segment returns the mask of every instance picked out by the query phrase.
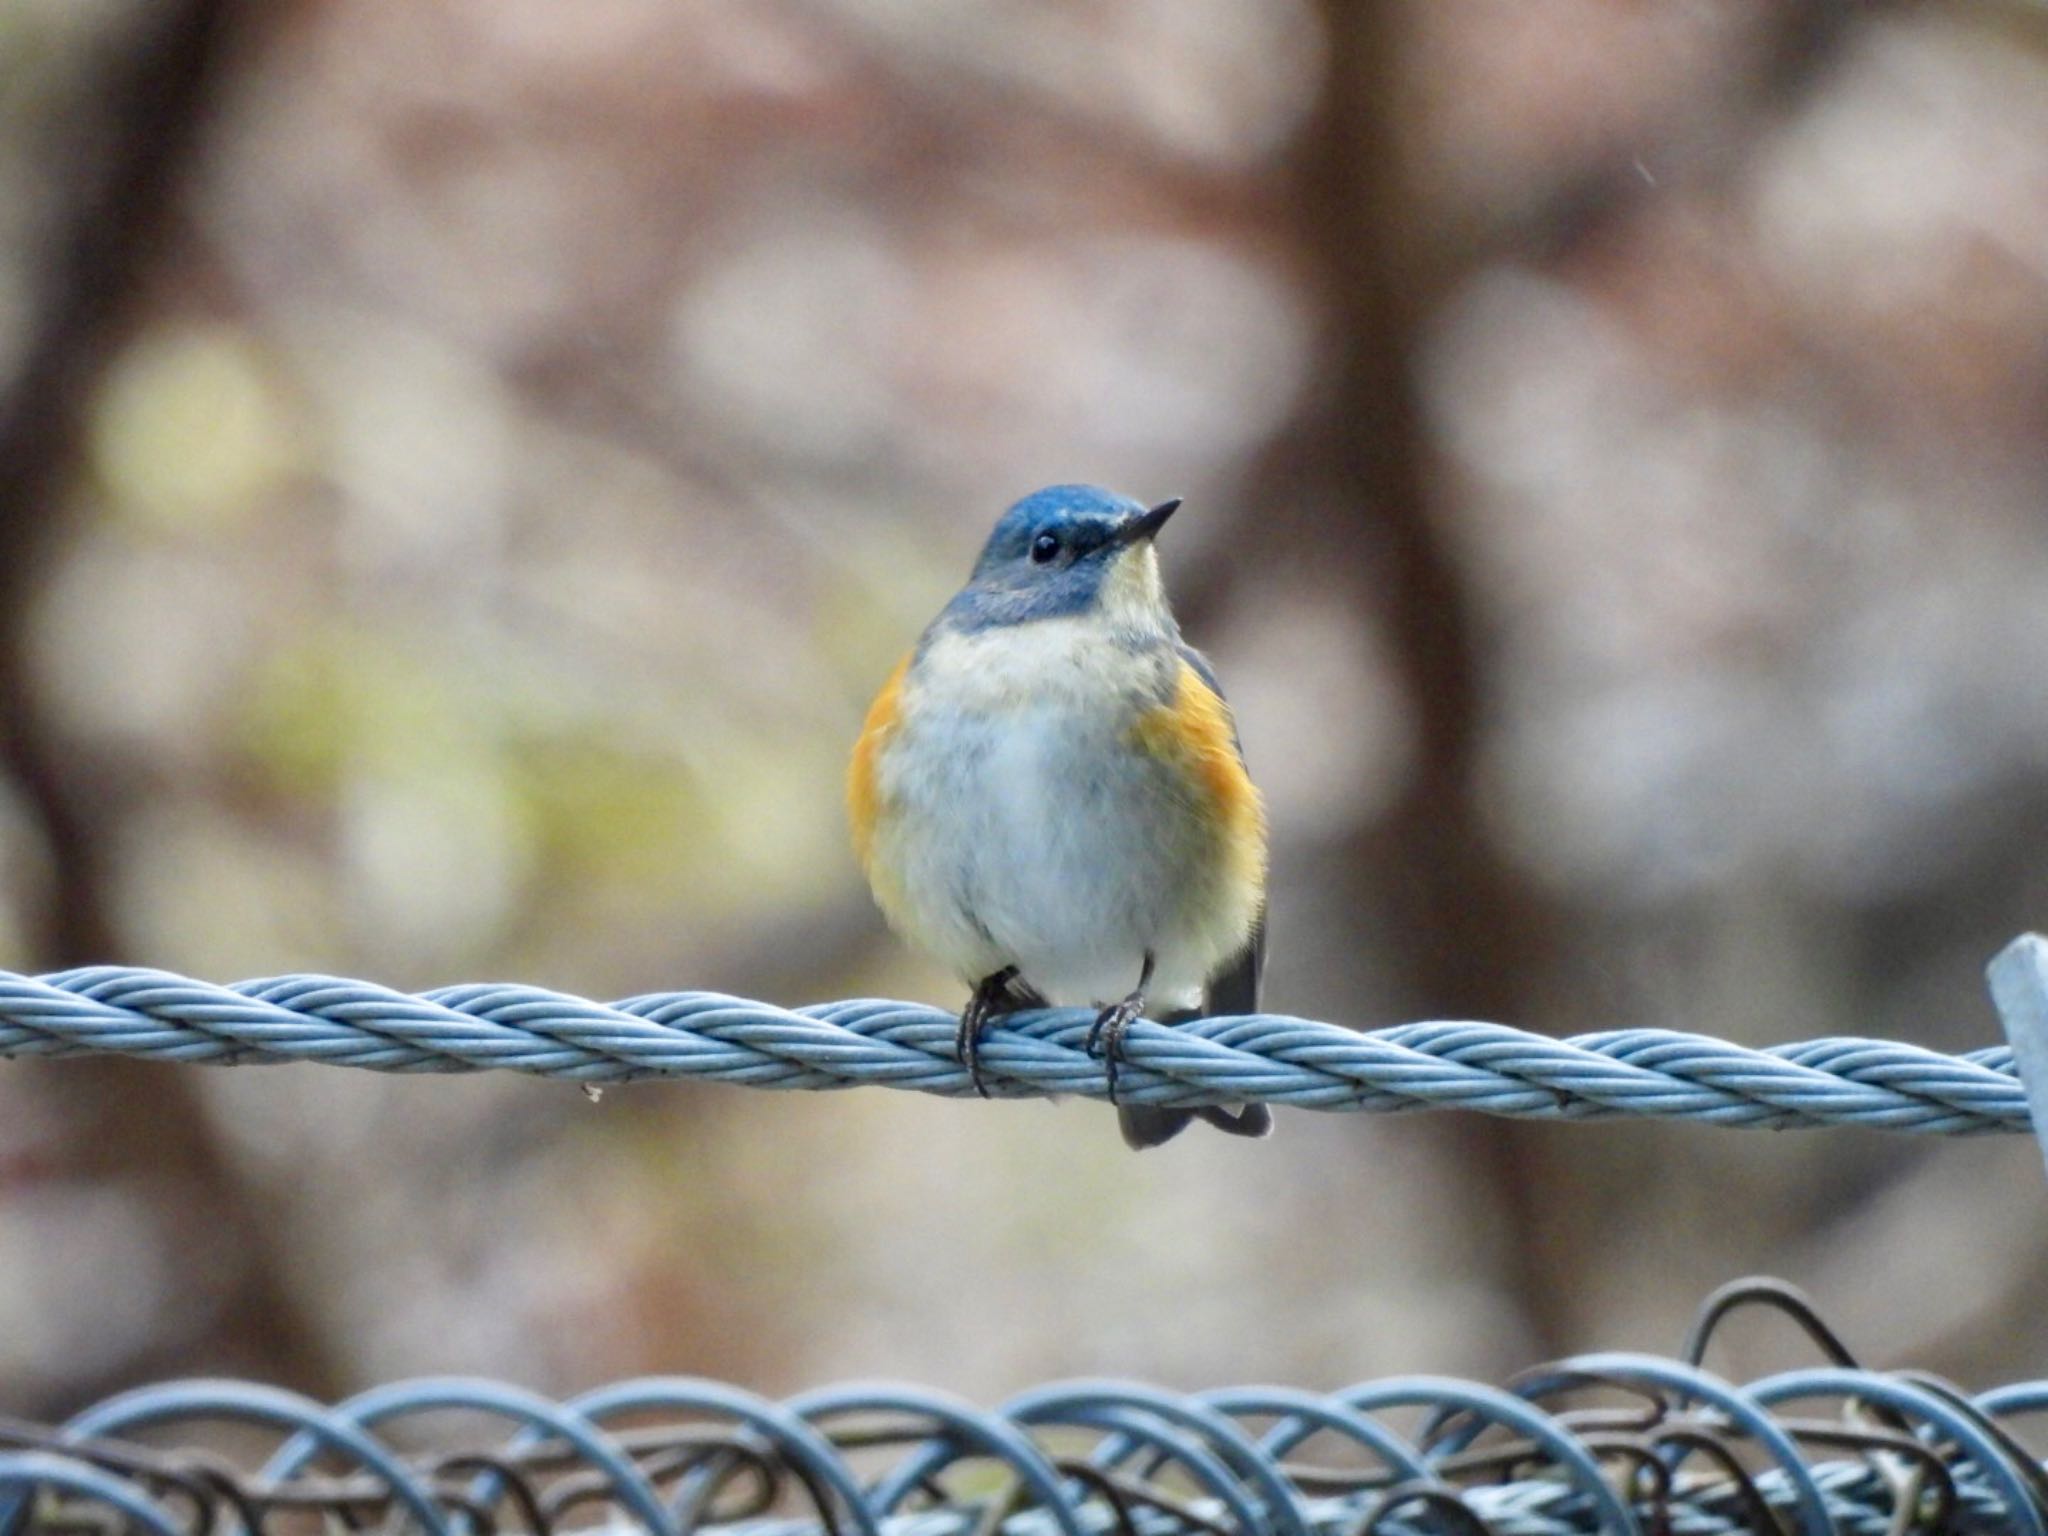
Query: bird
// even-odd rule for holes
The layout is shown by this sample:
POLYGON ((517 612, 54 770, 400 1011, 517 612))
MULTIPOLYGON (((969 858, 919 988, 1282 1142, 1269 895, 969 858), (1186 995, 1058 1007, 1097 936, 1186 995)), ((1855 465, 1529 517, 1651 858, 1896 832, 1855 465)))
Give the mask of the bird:
MULTIPOLYGON (((1085 1048, 1104 1057, 1112 1102, 1125 1032, 1150 1010, 1163 1022, 1256 1011, 1266 948, 1267 820, 1229 707, 1211 664, 1181 637, 1163 586, 1154 542, 1182 499, 1146 504, 1095 485, 1060 484, 1024 496, 1000 515, 964 585, 925 630, 873 699, 852 754, 846 790, 855 852, 882 913, 901 938, 944 965, 971 989, 956 1032, 956 1051, 984 1098, 979 1038, 992 1018, 1028 1007, 1096 1008, 1085 1048)), ((1122 1137, 1135 1150, 1163 1144, 1198 1117, 1236 1136, 1266 1136, 1273 1124, 1266 1105, 1233 1108, 1118 1105, 1122 1137)))

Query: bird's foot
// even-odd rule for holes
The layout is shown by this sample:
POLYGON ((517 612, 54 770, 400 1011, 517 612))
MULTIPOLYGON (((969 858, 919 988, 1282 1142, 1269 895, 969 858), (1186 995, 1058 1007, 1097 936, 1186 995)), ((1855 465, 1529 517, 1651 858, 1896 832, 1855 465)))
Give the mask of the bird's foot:
POLYGON ((1143 1015, 1145 998, 1142 986, 1118 1002, 1103 1009, 1097 1016, 1085 1040, 1085 1050, 1091 1055, 1096 1054, 1099 1044, 1104 1061, 1108 1084, 1108 1096, 1111 1103, 1117 1103, 1117 1072, 1122 1053, 1124 1039, 1131 1025, 1143 1015))
POLYGON ((982 1076, 980 1060, 980 1034, 994 1017, 1013 1010, 1016 1006, 1010 995, 1010 987, 1020 974, 1017 966, 1008 966, 983 978, 976 987, 960 1017, 955 1040, 956 1056, 967 1069, 975 1092, 984 1099, 990 1097, 982 1076))

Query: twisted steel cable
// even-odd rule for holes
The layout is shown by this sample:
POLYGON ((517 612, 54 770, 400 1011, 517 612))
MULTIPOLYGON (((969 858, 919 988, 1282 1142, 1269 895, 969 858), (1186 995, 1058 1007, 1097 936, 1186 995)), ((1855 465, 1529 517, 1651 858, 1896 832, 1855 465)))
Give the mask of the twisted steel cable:
MULTIPOLYGON (((864 998, 791 1009, 710 992, 659 992, 607 1004, 529 986, 467 983, 412 995, 363 981, 303 974, 217 985, 150 969, 99 966, 39 976, 0 972, 0 1057, 57 1057, 100 1052, 213 1065, 311 1061, 389 1072, 517 1071, 595 1084, 654 1077, 685 1078, 785 1090, 880 1085, 958 1097, 974 1091, 953 1051, 956 1017, 927 1005, 864 998)), ((1760 1049, 1663 1029, 1628 1029, 1557 1039, 1485 1022, 1421 1022, 1362 1032, 1288 1016, 1262 1014, 1132 1028, 1117 1079, 1122 1101, 1175 1107, 1257 1100, 1301 1109, 1388 1112, 1450 1107, 1541 1121, 1656 1116, 1759 1129, 1854 1125, 1941 1136, 2030 1130, 2027 1092, 2007 1045, 1949 1055, 1902 1042, 1832 1037, 1760 1049)), ((1093 1015, 1081 1010, 1038 1010, 1005 1017, 983 1037, 984 1076, 996 1096, 1110 1095, 1102 1062, 1082 1048, 1093 1015)))

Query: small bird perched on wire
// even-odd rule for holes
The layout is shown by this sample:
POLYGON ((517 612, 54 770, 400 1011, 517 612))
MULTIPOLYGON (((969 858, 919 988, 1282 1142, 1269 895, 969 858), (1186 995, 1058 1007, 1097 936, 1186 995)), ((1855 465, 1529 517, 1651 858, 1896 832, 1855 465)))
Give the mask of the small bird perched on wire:
MULTIPOLYGON (((1181 1017, 1256 1012, 1264 949, 1266 826, 1260 798, 1247 773, 1233 718, 1207 660, 1183 642, 1164 594, 1153 542, 1180 500, 1147 506, 1094 486, 1056 485, 1023 498, 1000 517, 965 587, 946 605, 874 700, 852 758, 847 792, 856 850, 879 905, 899 934, 951 968, 973 991, 959 1022, 958 1052, 981 1093, 980 1031, 996 1015, 1045 1005, 1099 1008, 1087 1049, 1103 1048, 1113 1101, 1123 1034, 1150 1007, 1181 1017)), ((1272 1126, 1267 1107, 1174 1109, 1120 1104, 1122 1135, 1134 1149, 1162 1144, 1198 1117, 1236 1135, 1263 1136, 1272 1126)))

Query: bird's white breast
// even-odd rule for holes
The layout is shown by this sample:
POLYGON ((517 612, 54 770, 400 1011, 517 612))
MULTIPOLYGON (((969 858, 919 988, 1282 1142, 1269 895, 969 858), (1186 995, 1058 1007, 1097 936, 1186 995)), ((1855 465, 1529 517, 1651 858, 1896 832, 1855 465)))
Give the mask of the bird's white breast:
POLYGON ((1012 963, 1055 1004, 1108 1002, 1135 988, 1148 950, 1158 961, 1152 993, 1164 1003, 1188 1003, 1242 932, 1231 935, 1206 918, 1217 855, 1213 830, 1194 810, 1175 770, 1136 747, 1135 723, 1169 696, 1180 662, 1171 645, 1122 645, 1100 618, 1085 617, 931 636, 905 682, 897 731, 877 767, 885 813, 877 833, 876 856, 890 871, 898 926, 970 982, 1012 963))

